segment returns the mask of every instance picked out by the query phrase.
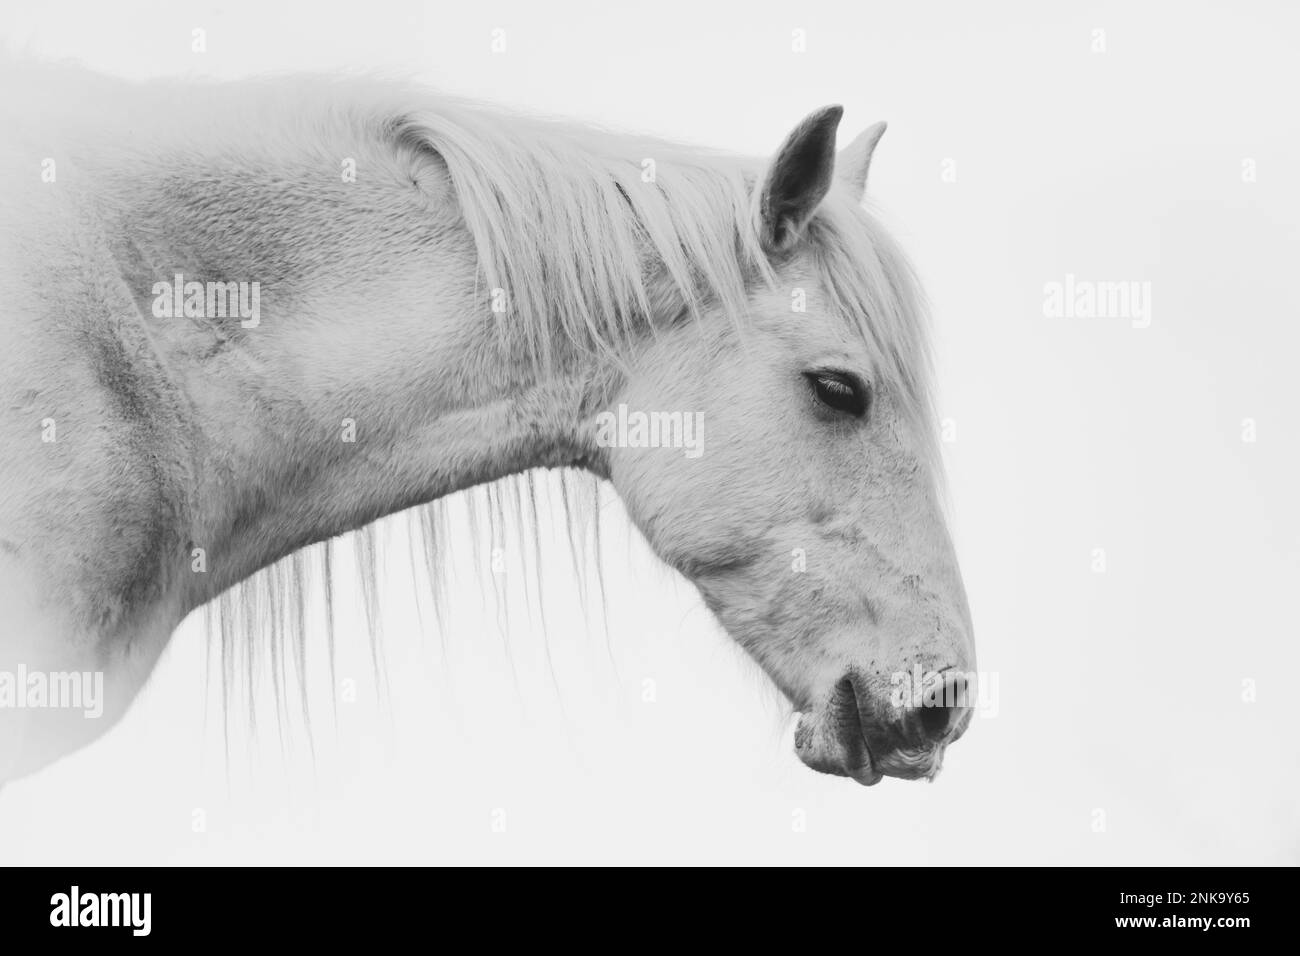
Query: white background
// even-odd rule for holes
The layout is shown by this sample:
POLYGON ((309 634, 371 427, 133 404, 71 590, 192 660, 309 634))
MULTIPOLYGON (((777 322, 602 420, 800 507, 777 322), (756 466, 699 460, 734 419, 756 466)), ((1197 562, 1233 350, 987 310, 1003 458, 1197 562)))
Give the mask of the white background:
POLYGON ((333 724, 319 632, 313 649, 313 758, 300 720, 289 720, 281 747, 270 693, 262 693, 256 737, 236 719, 224 758, 219 697, 205 682, 203 630, 197 617, 185 624, 131 715, 104 740, 0 795, 0 860, 7 863, 463 862, 1136 863, 1293 863, 1300 860, 1300 773, 1295 732, 1300 461, 1296 445, 1300 134, 1295 107, 1299 11, 1294 4, 786 3, 368 3, 9 3, 0 17, 0 37, 13 49, 131 77, 377 68, 403 70, 445 90, 739 151, 765 154, 813 107, 845 104, 844 140, 881 117, 891 123, 873 164, 870 192, 915 259, 934 306, 942 413, 956 431, 946 449, 956 543, 970 594, 981 670, 997 679, 997 710, 979 716, 934 785, 887 780, 873 790, 806 770, 792 754, 786 705, 713 623, 688 584, 655 563, 611 499, 604 506, 608 630, 595 600, 584 613, 565 542, 541 541, 547 630, 525 605, 523 546, 506 538, 507 574, 495 576, 457 523, 448 624, 441 635, 418 619, 402 521, 385 526, 384 633, 389 693, 378 696, 350 585, 343 588, 340 676, 358 687, 333 724), (1151 282, 1153 320, 1046 318, 1043 286, 1065 278, 1151 282), (492 581, 502 587, 509 626, 500 628, 492 581), (207 53, 190 51, 194 27, 207 30, 207 53), (791 52, 793 30, 807 30, 807 53, 791 52), (505 30, 506 52, 491 53, 492 30, 505 30))

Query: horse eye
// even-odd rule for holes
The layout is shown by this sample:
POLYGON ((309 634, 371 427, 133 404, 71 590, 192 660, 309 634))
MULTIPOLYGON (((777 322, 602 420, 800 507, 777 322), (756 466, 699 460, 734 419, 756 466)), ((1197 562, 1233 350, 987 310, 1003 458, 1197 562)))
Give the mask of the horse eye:
POLYGON ((868 390, 857 378, 846 373, 830 372, 819 372, 807 374, 818 400, 829 408, 858 417, 865 415, 868 403, 868 390))

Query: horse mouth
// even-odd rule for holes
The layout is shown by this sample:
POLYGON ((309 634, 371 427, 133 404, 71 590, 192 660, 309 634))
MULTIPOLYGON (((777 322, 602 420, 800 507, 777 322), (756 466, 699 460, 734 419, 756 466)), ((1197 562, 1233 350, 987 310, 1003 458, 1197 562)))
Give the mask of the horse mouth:
POLYGON ((865 786, 874 786, 886 776, 909 780, 922 779, 933 780, 940 772, 946 746, 964 732, 971 716, 968 709, 943 715, 941 727, 933 715, 913 710, 897 711, 873 704, 856 677, 847 677, 839 682, 823 706, 800 712, 794 739, 796 753, 804 764, 818 772, 848 777, 865 786))
POLYGON ((840 730, 848 731, 847 727, 830 726, 825 716, 812 712, 799 713, 794 742, 796 753, 803 763, 816 772, 848 777, 865 786, 874 786, 884 778, 884 772, 876 766, 864 735, 859 731, 856 739, 840 730))

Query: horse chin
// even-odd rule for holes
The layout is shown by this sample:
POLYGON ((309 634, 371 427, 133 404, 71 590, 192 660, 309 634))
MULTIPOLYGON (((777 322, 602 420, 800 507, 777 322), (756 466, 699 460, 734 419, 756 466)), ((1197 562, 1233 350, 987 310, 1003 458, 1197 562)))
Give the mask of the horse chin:
POLYGON ((884 773, 876 766, 863 735, 846 733, 840 717, 829 712, 800 712, 794 740, 796 753, 803 763, 817 772, 849 777, 866 786, 873 786, 883 779, 884 773))

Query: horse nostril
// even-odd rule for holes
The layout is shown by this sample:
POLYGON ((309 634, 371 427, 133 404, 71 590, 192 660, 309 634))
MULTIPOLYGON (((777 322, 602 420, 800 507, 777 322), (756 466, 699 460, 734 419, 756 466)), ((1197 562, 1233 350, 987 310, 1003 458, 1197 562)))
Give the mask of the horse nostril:
POLYGON ((930 739, 939 739, 945 735, 950 724, 952 716, 948 707, 944 706, 924 706, 920 713, 920 722, 925 736, 930 739))
POLYGON ((942 682, 927 694, 918 713, 920 727, 926 740, 936 742, 945 738, 961 721, 970 708, 968 682, 963 674, 953 673, 945 676, 942 682))

